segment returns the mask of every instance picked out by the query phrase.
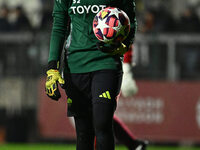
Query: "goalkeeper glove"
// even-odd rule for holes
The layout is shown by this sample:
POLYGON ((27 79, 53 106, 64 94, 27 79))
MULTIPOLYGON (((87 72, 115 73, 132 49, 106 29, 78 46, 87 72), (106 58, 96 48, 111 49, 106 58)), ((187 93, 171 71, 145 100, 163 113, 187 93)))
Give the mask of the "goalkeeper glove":
POLYGON ((125 44, 121 43, 115 44, 107 44, 103 42, 98 42, 97 44, 97 48, 101 51, 105 53, 109 53, 111 55, 123 55, 128 49, 128 48, 125 44))
POLYGON ((47 71, 47 78, 45 86, 45 89, 47 96, 54 100, 58 100, 61 97, 58 86, 58 83, 62 85, 64 85, 65 81, 64 80, 61 76, 58 70, 56 69, 51 69, 47 71))
POLYGON ((121 91, 123 96, 126 97, 132 96, 136 94, 138 92, 138 88, 135 81, 133 77, 133 74, 131 70, 131 64, 127 63, 123 63, 123 70, 124 72, 122 82, 121 91))

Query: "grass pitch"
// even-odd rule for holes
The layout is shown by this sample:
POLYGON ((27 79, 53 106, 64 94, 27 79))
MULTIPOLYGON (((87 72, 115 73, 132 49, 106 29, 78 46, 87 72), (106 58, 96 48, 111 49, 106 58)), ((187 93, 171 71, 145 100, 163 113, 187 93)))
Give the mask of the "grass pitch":
MULTIPOLYGON (((0 150, 75 150, 75 145, 65 144, 1 144, 0 146, 0 150)), ((147 150, 200 150, 200 147, 181 147, 165 146, 148 146, 147 150)), ((123 146, 117 145, 116 148, 116 150, 128 150, 127 148, 123 146)))

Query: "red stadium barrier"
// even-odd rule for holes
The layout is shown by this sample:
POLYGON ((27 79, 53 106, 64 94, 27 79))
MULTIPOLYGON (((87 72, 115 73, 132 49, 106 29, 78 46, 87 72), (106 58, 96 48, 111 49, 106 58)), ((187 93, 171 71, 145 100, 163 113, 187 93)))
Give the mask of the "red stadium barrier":
MULTIPOLYGON (((136 136, 156 142, 183 142, 185 141, 200 142, 200 91, 199 93, 200 86, 200 82, 186 82, 144 81, 136 81, 139 87, 139 91, 137 95, 133 97, 129 98, 125 98, 121 97, 118 103, 116 114, 133 132, 136 136)), ((45 95, 44 91, 39 91, 39 101, 38 116, 39 130, 42 137, 47 138, 58 138, 75 139, 75 131, 72 123, 66 116, 66 96, 64 92, 62 92, 62 98, 57 102, 51 100, 45 95)), ((42 80, 39 86, 39 89, 44 89, 44 80, 42 80)))
POLYGON ((167 142, 171 141, 178 142, 189 141, 196 142, 200 142, 200 91, 199 93, 200 86, 200 82, 164 82, 138 81, 139 91, 137 95, 131 98, 127 99, 122 97, 118 104, 117 114, 129 127, 137 136, 154 141, 159 142, 167 142))

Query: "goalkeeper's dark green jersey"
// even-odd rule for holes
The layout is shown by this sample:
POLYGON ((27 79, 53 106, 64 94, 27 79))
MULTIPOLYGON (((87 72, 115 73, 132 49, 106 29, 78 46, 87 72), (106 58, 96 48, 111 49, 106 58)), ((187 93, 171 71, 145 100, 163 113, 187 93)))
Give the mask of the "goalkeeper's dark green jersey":
POLYGON ((92 27, 94 17, 100 10, 109 6, 112 7, 116 7, 126 12, 129 17, 131 24, 131 30, 126 40, 127 42, 132 44, 135 33, 136 27, 135 8, 135 4, 134 0, 55 0, 54 4, 53 15, 53 26, 52 30, 50 43, 49 62, 54 60, 59 62, 60 58, 62 49, 69 32, 68 30, 69 20, 71 21, 70 37, 69 42, 70 41, 68 49, 67 63, 71 73, 82 73, 94 71, 104 69, 117 69, 117 65, 120 63, 116 61, 116 56, 112 56, 106 53, 104 53, 97 49, 96 42, 97 44, 98 40, 95 36, 93 32, 93 25, 92 27))

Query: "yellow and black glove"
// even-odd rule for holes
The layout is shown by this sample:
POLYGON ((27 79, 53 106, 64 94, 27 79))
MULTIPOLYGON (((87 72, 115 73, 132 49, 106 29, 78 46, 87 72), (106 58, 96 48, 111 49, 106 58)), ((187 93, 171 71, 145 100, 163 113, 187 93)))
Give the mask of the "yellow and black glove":
POLYGON ((118 47, 114 50, 113 51, 112 53, 111 51, 111 55, 121 55, 125 54, 128 50, 127 46, 125 44, 121 43, 120 43, 119 47, 118 47))
POLYGON ((107 44, 103 42, 99 42, 96 44, 98 49, 103 52, 105 53, 109 53, 111 55, 122 55, 128 51, 128 47, 123 43, 113 44, 107 44))
POLYGON ((64 80, 61 76, 58 70, 56 69, 51 69, 47 71, 47 77, 45 87, 45 89, 47 96, 54 100, 58 100, 61 97, 58 86, 58 82, 60 85, 64 85, 65 81, 64 80))

